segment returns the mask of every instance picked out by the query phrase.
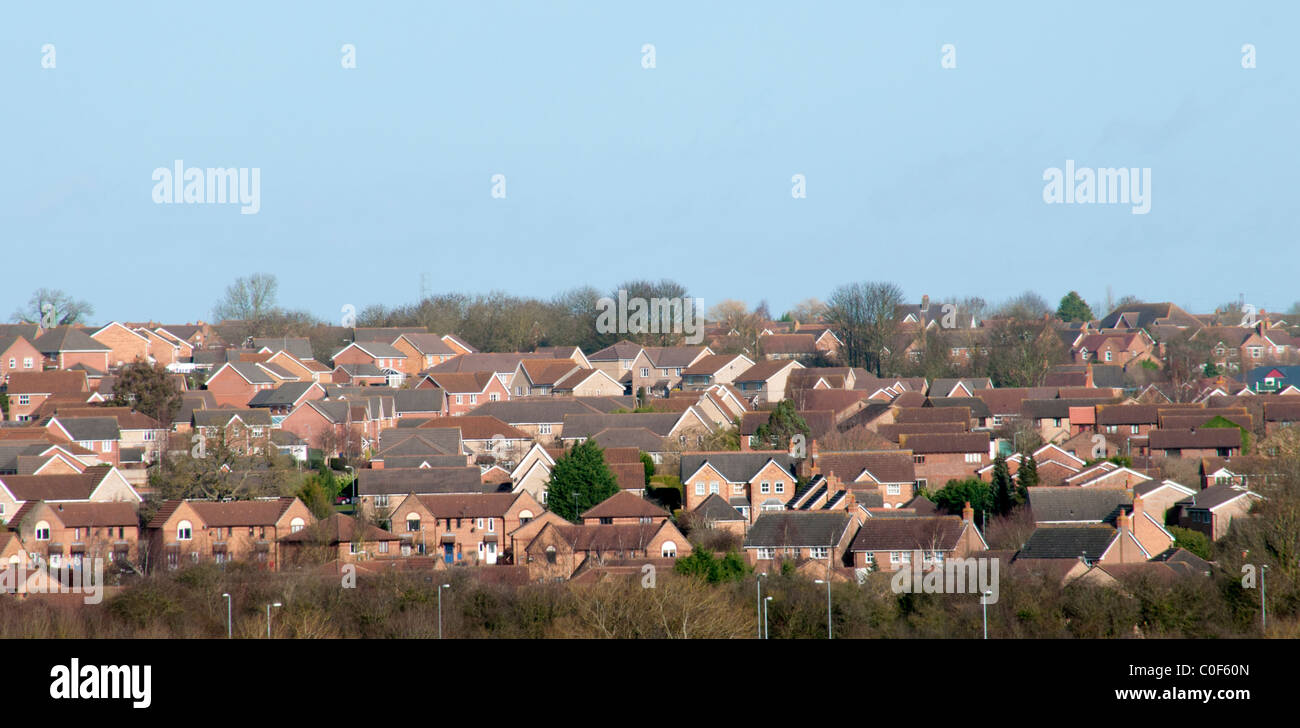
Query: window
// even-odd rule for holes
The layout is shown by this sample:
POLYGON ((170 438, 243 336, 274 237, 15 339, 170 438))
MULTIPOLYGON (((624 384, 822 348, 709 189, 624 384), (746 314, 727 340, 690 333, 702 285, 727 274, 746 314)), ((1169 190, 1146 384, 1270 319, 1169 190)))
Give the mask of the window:
POLYGON ((389 553, 388 552, 389 543, 386 541, 379 541, 377 548, 377 552, 383 554, 389 553))
POLYGON ((1113 353, 1110 351, 1106 351, 1105 354, 1105 361, 1108 362, 1112 361, 1113 357, 1113 353))
POLYGON ((900 563, 901 557, 902 552, 894 551, 890 551, 890 564, 896 564, 900 563))
POLYGON ((406 530, 412 532, 420 530, 420 517, 413 513, 412 514, 408 514, 406 522, 406 530))
POLYGON ((177 539, 181 541, 187 541, 192 539, 192 523, 187 520, 183 520, 178 524, 177 531, 177 539))
POLYGON ((545 553, 546 561, 551 564, 555 564, 557 560, 556 550, 554 546, 547 546, 545 553))
POLYGON ((548 435, 552 433, 552 425, 549 423, 543 423, 539 425, 539 434, 548 435))
POLYGON ((1130 434, 1137 435, 1140 431, 1140 426, 1135 424, 1130 426, 1130 434))
POLYGON ((1261 347, 1250 347, 1249 351, 1251 358, 1260 358, 1262 350, 1261 347))
POLYGON ((778 494, 783 494, 785 485, 783 481, 776 481, 774 484, 774 492, 778 494))
POLYGON ((349 545, 350 545, 350 553, 355 555, 360 552, 360 544, 355 541, 351 541, 349 545))
POLYGON ((291 520, 290 527, 291 533, 296 533, 302 530, 305 525, 305 520, 299 517, 296 517, 291 520))
POLYGON ((743 494, 745 487, 743 483, 734 483, 732 489, 732 494, 743 494))
POLYGON ((705 495, 705 491, 706 485, 705 481, 697 481, 695 484, 695 495, 700 496, 705 495))
POLYGON ((389 495, 375 495, 374 498, 374 503, 375 507, 382 508, 388 507, 389 503, 389 495))
POLYGON ((1107 425, 1105 429, 1106 433, 1111 434, 1116 434, 1118 431, 1118 425, 1107 425))
POLYGON ((874 566, 874 552, 866 551, 868 552, 863 552, 863 559, 864 565, 869 566, 874 566))
POLYGON ((477 518, 476 520, 475 527, 478 529, 482 529, 484 526, 484 518, 477 518))
POLYGON ((762 494, 766 494, 770 493, 770 483, 766 481, 761 482, 760 491, 762 494))
POLYGON ((489 401, 494 402, 498 401, 499 397, 498 393, 489 393, 489 401))
POLYGON ((886 489, 887 495, 891 495, 896 496, 901 495, 901 485, 897 484, 887 484, 886 489))
POLYGON ((11 357, 9 360, 9 368, 12 369, 16 368, 16 358, 11 357))
POLYGON ((913 455, 914 464, 925 464, 925 455, 913 455))
POLYGON ((478 396, 477 394, 471 394, 470 397, 470 403, 473 404, 477 404, 477 400, 478 396))
POLYGON ((829 547, 812 547, 810 550, 810 557, 813 559, 826 559, 829 555, 829 547))
POLYGON ((463 404, 464 402, 463 395, 457 393, 456 398, 456 404, 463 404))
POLYGON ((649 378, 649 369, 643 366, 640 370, 640 378, 649 378))
POLYGON ((927 479, 922 478, 915 481, 915 486, 918 490, 922 490, 926 488, 927 484, 927 479))
POLYGON ((50 527, 47 521, 41 521, 36 524, 34 531, 36 541, 50 541, 50 527))
POLYGON ((718 481, 709 481, 709 493, 714 494, 719 493, 719 485, 718 481))
POLYGON ((487 518, 487 529, 489 533, 495 532, 495 518, 487 518))
POLYGON ((23 360, 23 369, 30 369, 34 366, 32 357, 25 357, 23 360))
POLYGON ((19 394, 19 405, 28 405, 30 400, 29 395, 25 394, 19 394))
POLYGON ((773 558, 773 549, 769 548, 757 548, 757 560, 769 560, 773 558))
POLYGON ((982 461, 982 453, 965 453, 965 463, 978 463, 982 461))
POLYGON ((675 558, 677 553, 676 544, 672 541, 665 541, 661 549, 661 556, 665 558, 675 558))

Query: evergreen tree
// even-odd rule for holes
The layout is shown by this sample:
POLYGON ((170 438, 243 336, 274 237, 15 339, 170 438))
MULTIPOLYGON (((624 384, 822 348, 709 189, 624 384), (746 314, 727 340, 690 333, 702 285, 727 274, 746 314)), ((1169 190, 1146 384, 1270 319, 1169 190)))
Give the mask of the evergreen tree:
POLYGON ((170 373, 160 364, 151 364, 138 360, 119 368, 114 386, 113 405, 133 407, 136 411, 158 420, 170 428, 173 415, 181 405, 182 396, 170 373))
POLYGON ((780 402, 770 415, 767 423, 760 425, 755 434, 760 447, 768 449, 779 449, 784 450, 789 448, 791 437, 795 434, 802 434, 806 439, 810 434, 810 429, 806 422, 798 414, 792 400, 787 399, 780 402))
POLYGON ((1010 512, 1014 503, 1014 486, 1007 466, 1005 457, 1000 454, 995 459, 991 486, 993 494, 993 512, 1004 516, 1010 512))
POLYGON ((569 521, 577 523, 581 513, 619 492, 619 486, 616 478, 605 462, 602 449, 594 440, 588 439, 557 459, 548 484, 547 505, 549 509, 569 521))
POLYGON ((1018 504, 1025 504, 1028 499, 1028 489, 1039 485, 1040 481, 1035 458, 1032 454, 1027 454, 1017 472, 1016 500, 1018 504))
POLYGON ((642 452, 640 455, 640 459, 643 465, 645 477, 645 481, 647 485, 651 482, 651 478, 655 475, 655 464, 653 459, 648 453, 642 452))
POLYGON ((1056 315, 1061 320, 1065 322, 1084 322, 1091 321, 1094 317, 1093 313, 1088 305, 1076 291, 1071 291, 1061 299, 1056 315))

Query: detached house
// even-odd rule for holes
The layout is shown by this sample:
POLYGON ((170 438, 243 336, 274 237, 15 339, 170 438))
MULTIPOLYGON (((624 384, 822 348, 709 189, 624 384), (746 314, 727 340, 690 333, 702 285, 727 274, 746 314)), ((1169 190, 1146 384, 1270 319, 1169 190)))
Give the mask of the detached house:
POLYGON ((87 376, 84 371, 23 371, 10 374, 7 391, 9 402, 9 420, 14 421, 26 421, 32 419, 34 414, 48 398, 57 396, 70 398, 79 398, 83 403, 90 397, 90 391, 87 376))
POLYGON ((216 409, 196 410, 193 414, 193 433, 202 439, 207 449, 215 450, 220 443, 238 455, 254 455, 266 452, 270 442, 272 423, 270 413, 264 409, 248 409, 220 408, 216 409))
POLYGON ((756 404, 776 404, 786 398, 787 381, 792 371, 804 368, 802 364, 792 360, 772 360, 757 363, 736 377, 734 384, 745 398, 756 404))
POLYGON ((336 368, 345 365, 371 365, 387 375, 390 386, 400 386, 405 377, 408 356, 405 352, 391 344, 375 341, 354 341, 331 358, 336 368))
POLYGON ((752 525, 744 541, 743 547, 746 559, 756 571, 767 573, 779 570, 783 560, 798 562, 806 560, 826 562, 834 567, 844 567, 848 548, 861 522, 859 514, 841 511, 819 512, 781 511, 764 513, 752 525))
POLYGON ((138 505, 142 499, 119 470, 109 465, 95 465, 79 473, 52 475, 0 475, 0 519, 7 523, 27 502, 44 501, 48 503, 89 502, 123 502, 138 505))
POLYGON ((506 542, 507 535, 542 513, 545 509, 527 492, 490 493, 410 494, 392 507, 390 519, 393 532, 401 536, 403 552, 437 556, 446 566, 461 563, 493 565, 513 558, 512 545, 506 542))
POLYGON ((427 372, 416 386, 421 389, 428 388, 437 388, 443 390, 447 399, 447 411, 450 416, 457 416, 465 414, 482 403, 501 401, 509 399, 509 392, 503 382, 490 371, 478 371, 470 373, 451 373, 427 372))
POLYGON ((723 451, 719 452, 684 452, 680 459, 681 476, 684 492, 683 509, 694 511, 711 495, 718 495, 724 498, 752 523, 763 513, 785 510, 787 502, 794 496, 797 480, 793 471, 794 458, 786 451, 752 451, 746 452, 723 451))
POLYGON ((46 430, 57 437, 71 441, 95 454, 99 461, 115 466, 120 464, 120 448, 121 432, 116 417, 73 417, 57 415, 46 423, 46 430))
POLYGON ((128 502, 59 502, 29 501, 21 508, 8 523, 11 530, 16 531, 27 553, 41 557, 52 569, 68 564, 79 566, 83 558, 97 558, 119 562, 135 561, 139 532, 136 504, 128 502))
POLYGON ((1216 541, 1226 535, 1233 519, 1248 516, 1255 503, 1262 500, 1262 496, 1241 487, 1229 485, 1214 485, 1176 503, 1178 523, 1182 527, 1200 531, 1216 541))
POLYGON ((712 354, 701 357, 689 366, 682 370, 682 389, 689 391, 703 391, 715 385, 732 384, 739 375, 755 365, 755 361, 741 354, 712 354))
POLYGON ((48 364, 56 369, 65 370, 80 366, 90 373, 102 375, 109 370, 111 349, 93 338, 81 329, 70 326, 62 326, 46 330, 33 343, 41 352, 48 364))
POLYGON ((223 363, 208 379, 205 388, 212 393, 219 407, 246 407, 259 392, 274 389, 286 380, 276 376, 260 363, 254 362, 237 361, 223 363))
POLYGON ((150 340, 148 336, 137 330, 115 321, 90 334, 91 339, 109 348, 108 363, 115 368, 137 361, 151 362, 150 340))
POLYGON ((392 346, 406 356, 402 369, 407 377, 418 377, 421 372, 448 361, 461 353, 454 349, 438 335, 425 333, 404 333, 392 342, 392 346))
POLYGON ((849 547, 854 567, 884 571, 895 571, 901 568, 914 568, 914 561, 919 560, 923 570, 943 567, 946 561, 956 558, 967 558, 976 553, 988 550, 987 544, 973 522, 974 513, 968 503, 961 518, 949 516, 872 518, 865 520, 849 547))
POLYGON ((274 571, 281 563, 281 538, 300 531, 316 521, 310 510, 296 497, 234 501, 174 500, 166 501, 146 527, 149 544, 149 562, 155 568, 174 569, 184 565, 208 561, 220 564, 235 561, 252 561, 274 571))
POLYGON ((21 335, 11 334, 0 336, 0 385, 6 384, 10 375, 15 372, 41 372, 43 365, 43 355, 28 339, 21 335))
POLYGON ((528 566, 530 575, 535 579, 562 580, 570 577, 581 568, 634 559, 662 558, 673 559, 687 556, 693 551, 690 543, 669 519, 658 523, 574 525, 546 523, 525 547, 522 562, 528 566))

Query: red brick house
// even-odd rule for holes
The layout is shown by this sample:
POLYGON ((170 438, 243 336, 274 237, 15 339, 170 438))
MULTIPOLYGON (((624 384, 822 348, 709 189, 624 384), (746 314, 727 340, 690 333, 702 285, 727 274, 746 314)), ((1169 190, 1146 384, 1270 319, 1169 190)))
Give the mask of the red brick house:
POLYGON ((967 558, 989 548, 973 522, 973 510, 967 506, 962 517, 948 516, 873 518, 865 520, 849 548, 854 567, 896 572, 899 568, 913 568, 914 559, 920 559, 922 569, 942 568, 946 560, 957 558, 967 558))
POLYGON ((907 434, 900 436, 900 447, 911 451, 916 475, 916 487, 925 488, 932 484, 940 488, 950 480, 973 477, 975 473, 992 459, 992 443, 988 432, 967 433, 907 434))
POLYGON ((492 565, 502 562, 509 563, 513 556, 505 537, 546 510, 526 491, 513 493, 482 493, 410 494, 395 505, 390 512, 391 529, 401 537, 404 552, 438 556, 444 565, 464 563, 492 565))
POLYGON ((273 389, 281 384, 282 379, 274 375, 258 362, 237 361, 225 363, 209 376, 205 388, 212 393, 219 407, 245 407, 261 391, 273 389))
POLYGON ((174 500, 166 501, 146 527, 150 567, 172 569, 189 564, 205 562, 253 561, 273 571, 281 564, 281 538, 300 531, 315 522, 310 510, 296 497, 234 501, 174 500))
POLYGON ((500 379, 491 372, 485 371, 478 371, 470 373, 445 373, 427 372, 418 384, 416 388, 428 388, 435 387, 443 390, 447 400, 447 413, 452 416, 463 415, 483 403, 509 400, 509 392, 500 379))
POLYGON ((137 361, 149 361, 151 353, 149 337, 119 322, 115 321, 90 334, 91 338, 110 349, 108 360, 109 366, 115 368, 137 361))
POLYGON ((57 396, 72 398, 80 398, 83 403, 89 397, 90 389, 85 371, 23 371, 12 373, 9 377, 7 392, 9 399, 9 420, 14 421, 24 421, 32 419, 33 415, 47 399, 57 396))
POLYGON ((111 348, 97 341, 81 329, 70 326, 62 326, 46 330, 32 343, 41 352, 47 365, 56 369, 71 369, 79 365, 95 373, 104 373, 109 371, 111 348))
POLYGON ((78 566, 83 558, 95 558, 123 562, 134 561, 138 558, 139 525, 135 502, 59 502, 29 501, 10 519, 9 528, 17 532, 26 552, 43 558, 48 565, 55 568, 68 564, 78 566))
POLYGON ((43 356, 37 348, 26 338, 20 335, 0 336, 0 384, 6 384, 12 372, 41 372, 43 365, 43 356))

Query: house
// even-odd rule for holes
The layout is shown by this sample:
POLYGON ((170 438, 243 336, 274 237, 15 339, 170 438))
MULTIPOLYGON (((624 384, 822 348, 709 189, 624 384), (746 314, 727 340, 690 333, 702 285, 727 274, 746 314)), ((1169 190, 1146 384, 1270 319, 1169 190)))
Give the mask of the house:
POLYGON ((914 458, 911 453, 903 451, 866 451, 822 452, 815 440, 810 449, 810 456, 804 463, 807 476, 820 474, 833 475, 843 481, 846 487, 858 493, 857 499, 862 502, 861 492, 879 493, 884 508, 899 508, 911 501, 915 495, 917 477, 914 458))
POLYGON ((362 469, 357 472, 357 489, 360 508, 373 511, 380 520, 387 520, 393 511, 391 509, 404 498, 410 495, 461 494, 480 494, 485 492, 480 469, 474 466, 445 466, 447 467, 362 469))
POLYGON ((262 363, 241 361, 229 362, 223 364, 210 375, 205 384, 205 388, 212 393, 218 406, 227 407, 246 407, 259 392, 274 389, 286 380, 274 374, 262 363))
POLYGON ((719 494, 711 494, 691 512, 691 522, 704 528, 728 531, 739 537, 743 537, 748 527, 749 523, 746 517, 719 494))
POLYGON ((105 374, 109 369, 112 350, 107 346, 94 339, 83 330, 72 326, 61 326, 45 330, 32 344, 42 353, 47 364, 53 368, 63 370, 72 369, 79 365, 92 373, 105 374))
POLYGON ((389 386, 400 387, 406 375, 408 354, 392 344, 379 341, 354 341, 331 357, 336 373, 341 365, 371 365, 387 376, 389 386))
POLYGON ((1269 401, 1264 403, 1263 410, 1263 421, 1266 435, 1272 435, 1283 429, 1291 427, 1300 421, 1300 401, 1291 401, 1290 397, 1280 398, 1288 401, 1269 401))
POLYGON ((9 401, 9 419, 16 422, 30 420, 35 412, 48 398, 60 396, 85 402, 89 398, 90 390, 87 376, 84 371, 22 371, 10 373, 7 389, 7 394, 9 401))
MULTIPOLYGON (((600 415, 605 412, 593 406, 587 398, 553 397, 522 397, 484 403, 469 411, 470 415, 495 417, 541 441, 557 441, 563 436, 565 416, 572 414, 600 415)), ((634 406, 629 398, 625 409, 630 410, 634 406)))
POLYGON ((247 408, 265 410, 269 413, 273 425, 279 425, 288 414, 306 401, 322 399, 326 396, 326 389, 316 381, 309 381, 284 382, 272 389, 259 390, 247 404, 247 408))
POLYGON ((1177 519, 1180 527, 1193 529, 1205 534, 1216 541, 1226 535, 1233 519, 1248 516, 1255 503, 1262 500, 1262 496, 1247 489, 1231 485, 1214 485, 1176 503, 1177 519))
POLYGON ((214 452, 223 447, 238 455, 244 456, 262 454, 268 450, 272 423, 271 414, 266 409, 240 408, 199 409, 193 413, 192 430, 195 438, 200 438, 205 452, 214 452))
POLYGON ((123 501, 113 502, 49 502, 39 500, 26 502, 8 523, 10 529, 17 532, 25 552, 39 556, 53 569, 67 564, 79 566, 83 558, 95 558, 119 562, 132 562, 138 559, 139 523, 135 503, 123 501))
POLYGON ((1159 366, 1155 341, 1145 331, 1137 330, 1129 332, 1115 332, 1088 334, 1081 336, 1074 344, 1071 352, 1073 360, 1076 364, 1083 364, 1094 361, 1109 365, 1116 364, 1127 370, 1143 362, 1150 362, 1159 366))
POLYGON ((627 490, 623 490, 581 513, 582 524, 587 525, 611 524, 615 525, 636 524, 652 524, 668 520, 671 516, 667 511, 651 503, 644 498, 627 490))
POLYGON ((426 420, 431 418, 448 416, 448 410, 447 399, 443 390, 436 389, 403 389, 395 391, 393 395, 396 416, 398 420, 426 420))
POLYGON ((506 535, 541 514, 545 509, 527 492, 503 493, 410 494, 391 509, 392 530, 403 539, 403 552, 437 556, 446 565, 469 563, 489 565, 513 562, 512 545, 506 542, 506 535))
POLYGON ((337 384, 360 387, 387 387, 394 386, 395 381, 399 387, 402 381, 390 371, 380 369, 372 364, 366 363, 358 364, 339 364, 331 372, 331 381, 337 384))
POLYGON ((90 334, 91 339, 109 348, 108 362, 110 367, 116 368, 137 361, 149 362, 152 358, 150 347, 150 338, 142 332, 115 321, 90 334))
POLYGON ((632 559, 659 558, 670 559, 688 556, 692 551, 691 544, 669 519, 657 523, 574 525, 551 523, 544 525, 525 547, 523 560, 535 580, 566 580, 585 565, 589 568, 606 562, 632 559))
POLYGON ((419 430, 436 430, 452 428, 459 430, 462 451, 472 456, 491 456, 493 462, 514 463, 526 452, 531 443, 531 438, 527 433, 517 429, 493 417, 474 415, 466 415, 455 418, 435 418, 424 421, 415 428, 419 430))
POLYGON ((871 518, 865 519, 849 547, 853 567, 883 571, 895 571, 901 568, 914 568, 913 561, 919 559, 922 569, 941 568, 950 559, 965 558, 989 548, 973 522, 973 510, 967 504, 962 517, 946 516, 871 518))
POLYGON ((825 562, 836 567, 845 565, 849 546, 862 520, 857 514, 840 511, 773 511, 763 513, 752 525, 743 543, 744 554, 748 563, 757 571, 767 573, 779 571, 782 561, 800 562, 806 560, 825 562))
POLYGON ((27 502, 42 501, 50 503, 89 502, 121 502, 137 505, 141 502, 141 497, 119 470, 110 465, 94 465, 78 473, 38 475, 0 475, 0 519, 7 523, 27 502))
POLYGON ((149 562, 153 568, 176 569, 183 565, 210 561, 221 564, 233 561, 250 561, 274 571, 282 564, 280 538, 302 530, 316 521, 308 508, 296 496, 239 501, 171 500, 165 502, 146 526, 149 549, 149 562))
MULTIPOLYGON (((106 406, 84 407, 54 405, 54 416, 70 418, 99 417, 110 417, 116 419, 119 435, 119 451, 134 448, 141 449, 145 462, 150 463, 157 461, 166 445, 167 436, 170 430, 170 423, 162 423, 146 415, 128 407, 106 406)), ((90 445, 82 445, 90 449, 90 445)))
POLYGON ((121 432, 116 417, 75 417, 59 415, 48 420, 44 429, 59 439, 65 439, 95 453, 97 459, 101 462, 116 466, 120 463, 121 432))
POLYGON ((737 376, 734 383, 744 397, 756 405, 767 404, 774 405, 786 398, 786 385, 791 372, 805 367, 798 362, 791 360, 766 360, 756 364, 737 376))
POLYGON ((618 414, 569 414, 564 417, 562 439, 567 443, 578 443, 589 438, 596 439, 603 447, 624 446, 635 446, 648 453, 660 453, 673 449, 674 440, 677 447, 697 446, 715 429, 710 421, 693 407, 688 407, 685 411, 678 413, 641 412, 618 414), (657 442, 621 442, 612 437, 611 430, 624 430, 642 428, 652 433, 657 442))
POLYGON ((763 513, 785 510, 787 502, 794 496, 797 480, 794 474, 794 459, 787 451, 748 451, 682 452, 680 463, 680 476, 684 491, 683 508, 693 512, 711 495, 720 495, 752 523, 763 513))
POLYGON ((18 334, 0 335, 0 385, 8 383, 10 374, 18 371, 41 372, 43 364, 43 354, 25 337, 18 334))
POLYGON ((738 375, 754 366, 755 362, 742 354, 712 354, 701 357, 689 366, 682 370, 682 389, 689 391, 701 391, 718 384, 732 384, 738 375))
POLYGON ((509 399, 510 395, 507 385, 490 371, 480 371, 469 373, 443 373, 429 370, 415 387, 422 388, 437 388, 442 390, 447 400, 447 412, 450 417, 464 415, 482 403, 502 401, 509 399))
POLYGON ((992 443, 988 432, 965 433, 911 434, 901 435, 899 440, 900 448, 911 451, 916 475, 916 488, 925 489, 931 481, 941 487, 950 480, 973 477, 976 471, 992 458, 992 443))
POLYGON ((1153 456, 1161 455, 1172 458, 1187 457, 1193 458, 1210 457, 1230 457, 1240 454, 1243 440, 1243 431, 1235 427, 1177 430, 1155 429, 1148 434, 1148 447, 1153 456))
POLYGON ((366 524, 346 514, 335 513, 306 527, 279 537, 285 563, 301 563, 313 560, 335 560, 341 563, 352 563, 372 559, 395 558, 401 554, 401 540, 397 535, 373 525, 366 524))

